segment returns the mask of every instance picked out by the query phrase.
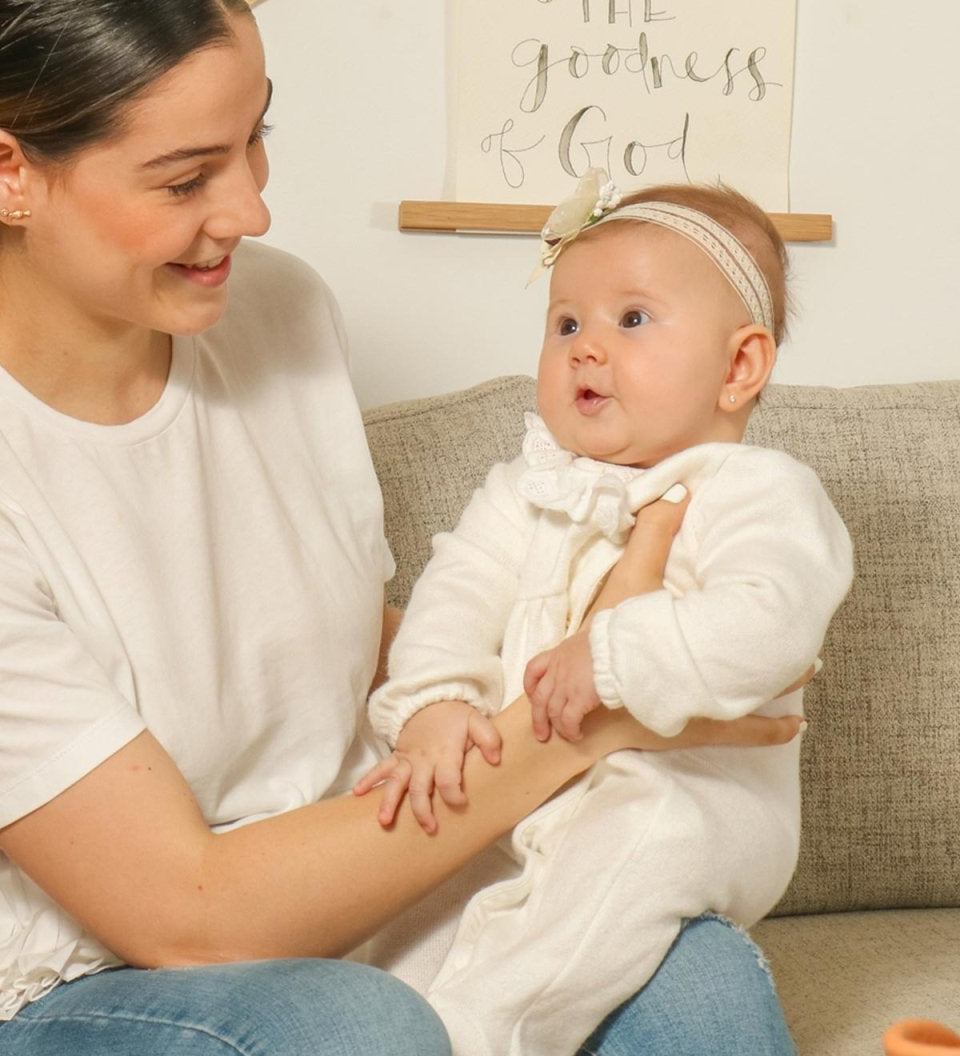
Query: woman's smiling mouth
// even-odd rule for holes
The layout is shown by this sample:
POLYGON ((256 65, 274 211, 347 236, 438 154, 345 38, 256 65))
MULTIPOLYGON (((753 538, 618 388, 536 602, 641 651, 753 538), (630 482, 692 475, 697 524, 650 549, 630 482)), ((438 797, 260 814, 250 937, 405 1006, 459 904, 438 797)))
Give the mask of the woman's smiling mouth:
POLYGON ((184 278, 198 285, 209 287, 215 287, 224 283, 229 275, 231 266, 231 258, 228 254, 212 262, 207 262, 190 265, 179 263, 171 263, 167 266, 184 278))

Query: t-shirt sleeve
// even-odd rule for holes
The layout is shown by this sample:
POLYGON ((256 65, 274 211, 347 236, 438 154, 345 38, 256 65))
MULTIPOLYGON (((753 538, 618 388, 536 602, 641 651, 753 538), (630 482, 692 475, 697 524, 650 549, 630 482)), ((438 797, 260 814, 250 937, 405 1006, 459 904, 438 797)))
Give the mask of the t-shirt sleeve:
POLYGON ((0 511, 0 828, 42 806, 74 783, 139 734, 145 726, 133 706, 121 696, 102 669, 58 615, 53 598, 37 566, 13 524, 0 511))

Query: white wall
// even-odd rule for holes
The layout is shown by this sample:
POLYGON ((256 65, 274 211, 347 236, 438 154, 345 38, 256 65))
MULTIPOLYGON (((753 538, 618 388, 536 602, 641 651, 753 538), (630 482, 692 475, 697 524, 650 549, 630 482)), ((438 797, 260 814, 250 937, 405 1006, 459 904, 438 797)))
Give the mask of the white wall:
MULTIPOLYGON (((460 388, 500 373, 534 373, 547 282, 524 288, 536 254, 536 238, 400 233, 395 220, 399 200, 443 198, 446 166, 446 3, 442 0, 267 0, 257 8, 275 88, 271 119, 277 126, 269 141, 273 173, 267 197, 275 219, 268 240, 306 258, 325 276, 340 300, 351 339, 355 383, 363 406, 460 388)), ((796 81, 791 166, 791 209, 834 214, 835 238, 832 244, 791 244, 794 298, 799 311, 773 380, 837 386, 960 376, 957 288, 960 271, 960 196, 952 183, 960 161, 960 3, 950 0, 904 5, 901 0, 798 0, 796 81)))

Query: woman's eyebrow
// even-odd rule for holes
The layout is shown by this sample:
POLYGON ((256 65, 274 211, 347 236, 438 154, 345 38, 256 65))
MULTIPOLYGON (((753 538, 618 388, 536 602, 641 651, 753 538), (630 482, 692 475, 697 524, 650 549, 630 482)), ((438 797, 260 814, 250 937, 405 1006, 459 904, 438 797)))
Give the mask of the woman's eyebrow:
MULTIPOLYGON (((227 145, 218 144, 214 145, 181 148, 157 156, 144 163, 141 168, 145 170, 149 170, 173 163, 186 161, 199 156, 221 155, 228 153, 231 147, 227 145)), ((258 125, 262 122, 271 104, 273 92, 273 82, 268 78, 267 83, 267 95, 265 105, 257 120, 258 125)))

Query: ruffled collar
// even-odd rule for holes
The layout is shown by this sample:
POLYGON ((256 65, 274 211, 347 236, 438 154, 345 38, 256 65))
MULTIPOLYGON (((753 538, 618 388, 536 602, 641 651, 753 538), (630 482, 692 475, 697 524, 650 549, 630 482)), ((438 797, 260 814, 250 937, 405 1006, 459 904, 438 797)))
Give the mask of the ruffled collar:
POLYGON ((628 466, 622 466, 576 455, 560 447, 538 415, 528 411, 525 415, 526 432, 521 455, 527 465, 518 482, 520 494, 538 508, 566 513, 573 522, 592 526, 605 536, 619 543, 633 525, 635 511, 651 499, 641 482, 651 471, 628 466))
POLYGON ((522 496, 539 509, 563 512, 574 523, 603 535, 615 543, 623 543, 635 520, 636 511, 663 495, 673 484, 682 483, 694 494, 703 482, 714 475, 725 459, 742 445, 725 442, 710 442, 687 448, 646 469, 613 464, 575 455, 559 446, 538 414, 527 412, 525 416, 526 430, 521 457, 526 464, 517 483, 522 496))

